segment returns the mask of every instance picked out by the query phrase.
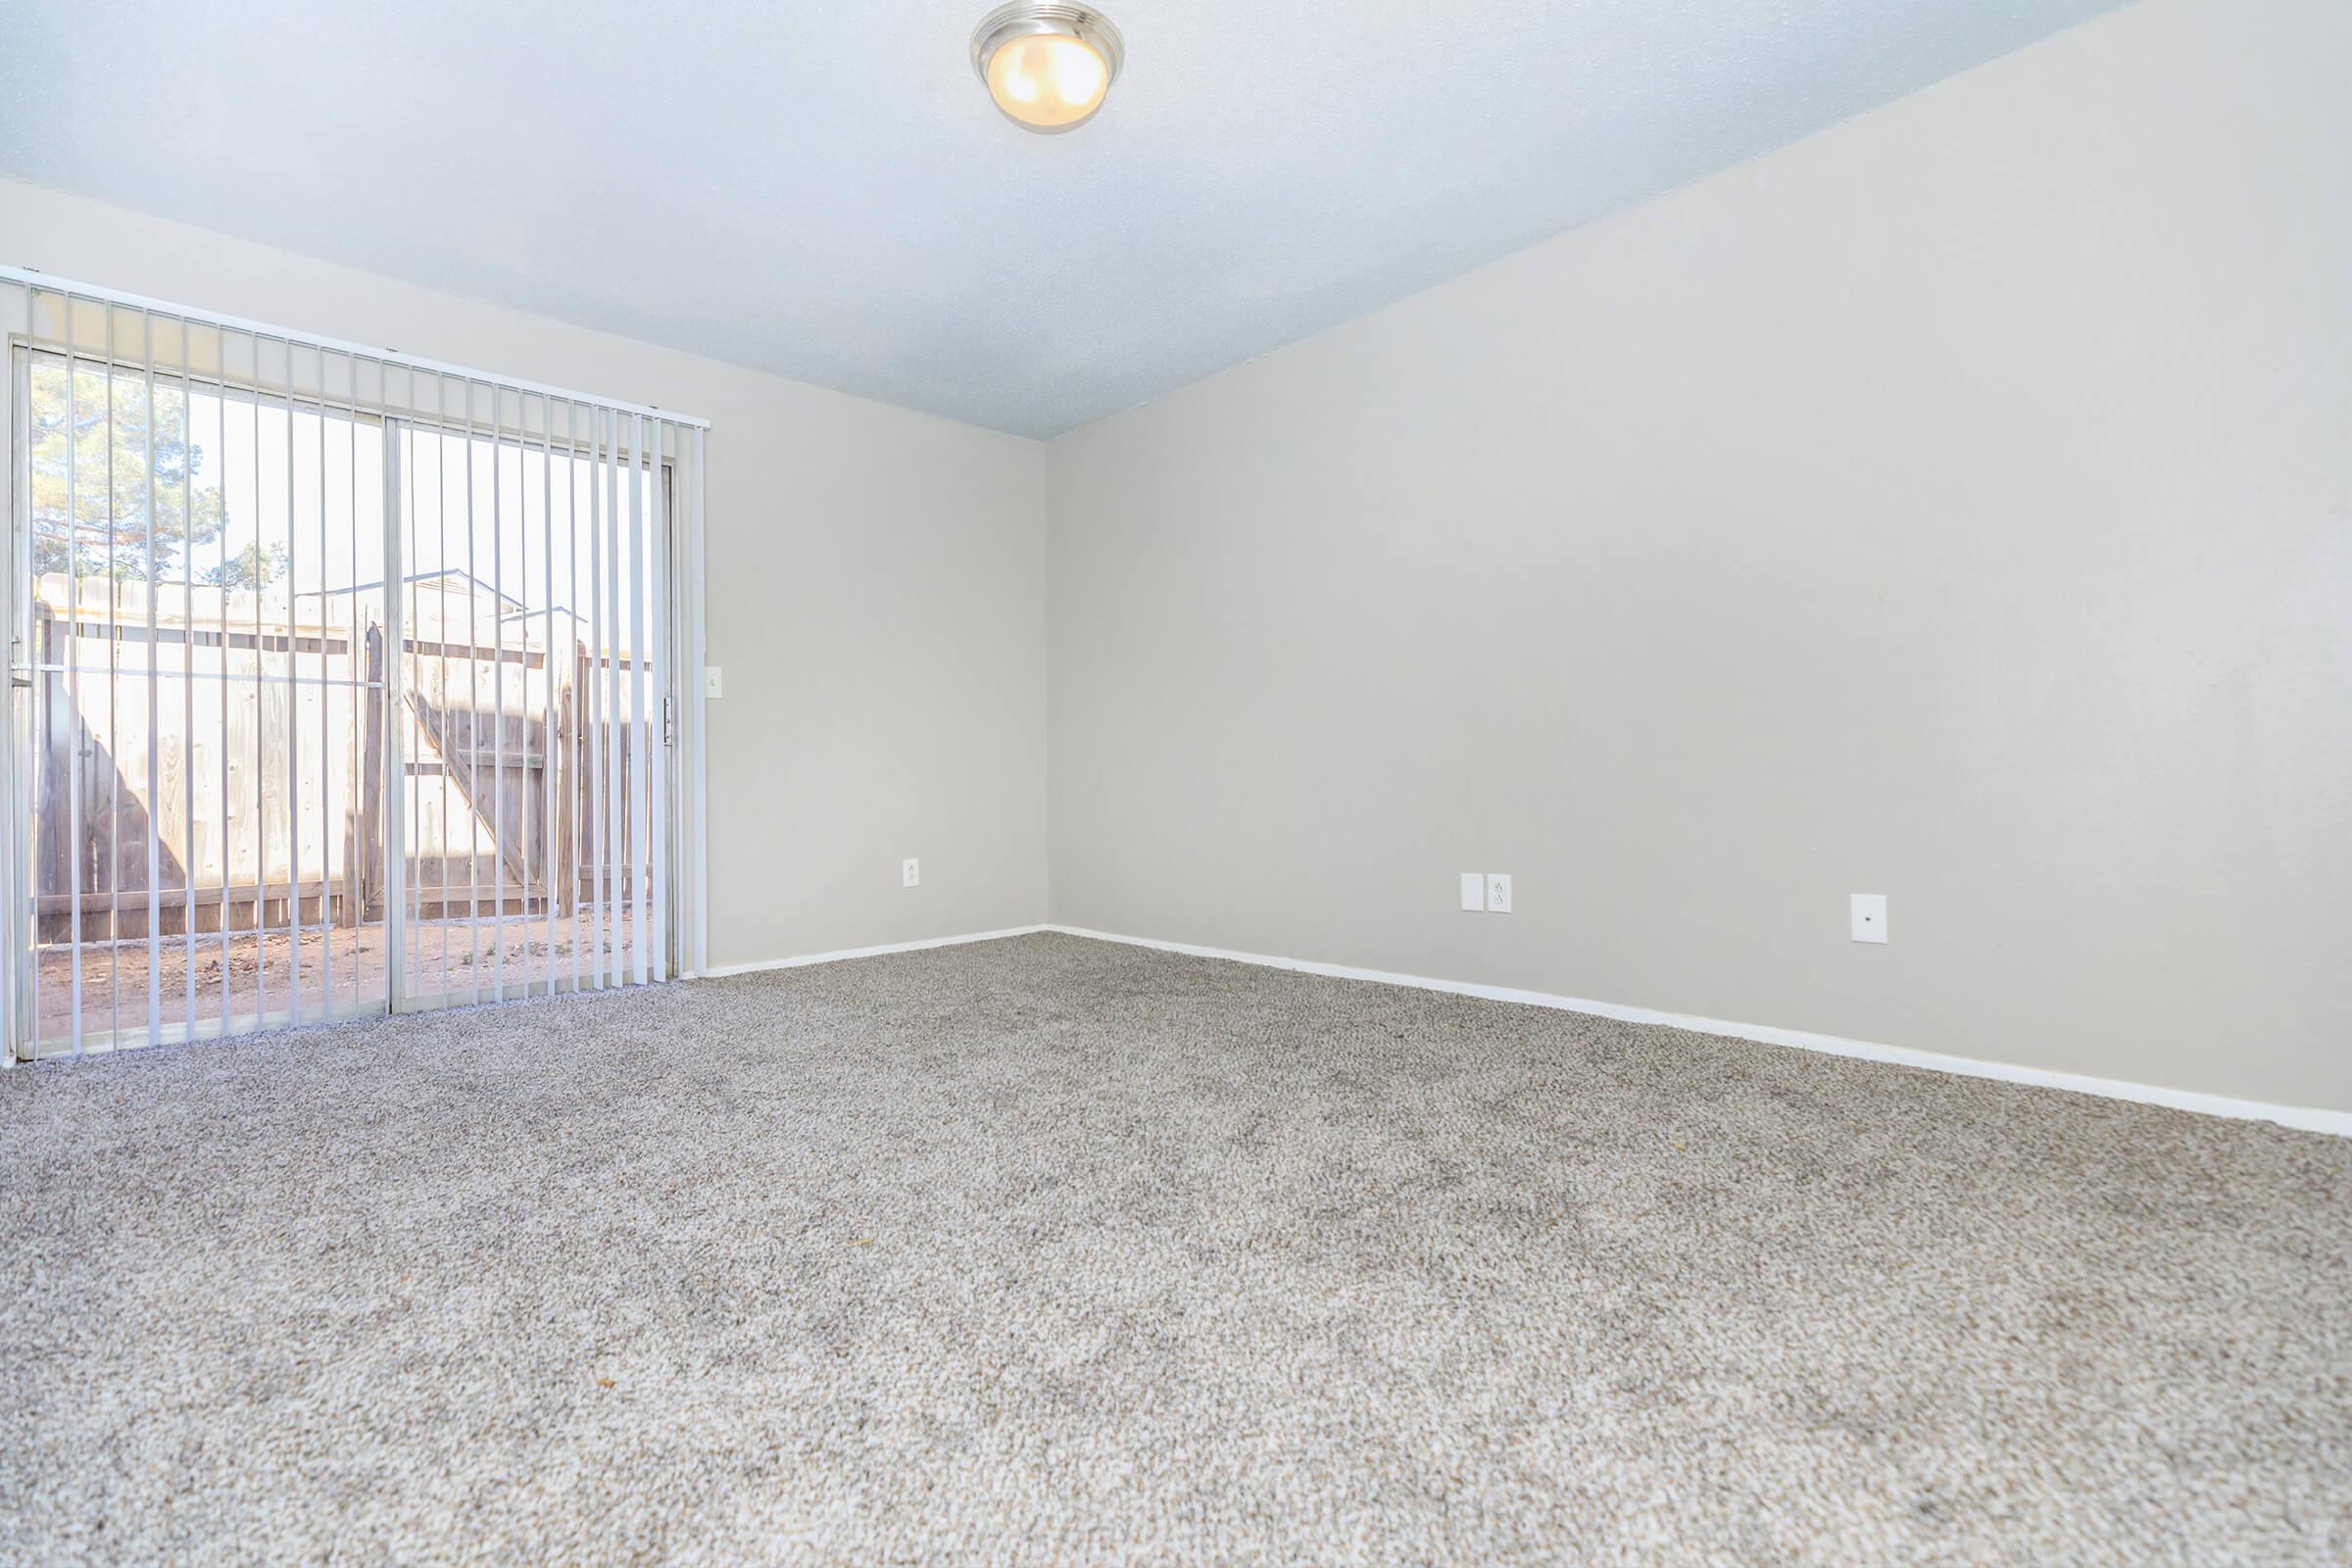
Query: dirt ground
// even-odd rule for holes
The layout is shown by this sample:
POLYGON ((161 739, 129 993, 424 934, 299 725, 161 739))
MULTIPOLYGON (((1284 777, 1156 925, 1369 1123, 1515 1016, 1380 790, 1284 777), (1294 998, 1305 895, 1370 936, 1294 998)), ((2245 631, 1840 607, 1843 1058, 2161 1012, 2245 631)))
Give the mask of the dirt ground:
MULTIPOLYGON (((194 1014, 200 1030, 214 1030, 224 1013, 233 1019, 287 1012, 298 1000, 304 1021, 382 1006, 387 993, 386 927, 378 924, 256 933, 197 933, 192 940, 178 933, 157 939, 158 1028, 168 1040, 189 1019, 188 977, 194 975, 194 1014)), ((583 910, 576 945, 571 915, 508 915, 502 924, 491 919, 412 922, 408 928, 408 992, 414 996, 455 992, 468 1002, 477 984, 488 1001, 502 982, 510 995, 546 988, 550 974, 568 982, 576 954, 581 970, 591 971, 599 945, 583 910)), ((85 944, 81 948, 80 1000, 84 1049, 120 1030, 126 1045, 146 1044, 150 983, 148 945, 143 940, 85 944)), ((73 949, 62 943, 37 950, 36 1038, 45 1045, 71 1045, 74 975, 73 949)), ((601 949, 627 966, 632 915, 625 910, 607 932, 601 949)))

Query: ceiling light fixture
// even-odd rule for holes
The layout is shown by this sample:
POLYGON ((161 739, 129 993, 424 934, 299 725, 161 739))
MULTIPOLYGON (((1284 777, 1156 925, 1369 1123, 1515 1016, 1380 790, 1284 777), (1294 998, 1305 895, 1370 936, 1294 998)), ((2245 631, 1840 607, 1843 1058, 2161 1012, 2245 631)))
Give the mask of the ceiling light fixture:
POLYGON ((973 34, 971 51, 974 67, 1001 112, 1029 130, 1061 133, 1087 122, 1100 107, 1120 70, 1124 45, 1116 28, 1099 12, 1087 6, 1049 0, 1014 0, 987 14, 973 34))

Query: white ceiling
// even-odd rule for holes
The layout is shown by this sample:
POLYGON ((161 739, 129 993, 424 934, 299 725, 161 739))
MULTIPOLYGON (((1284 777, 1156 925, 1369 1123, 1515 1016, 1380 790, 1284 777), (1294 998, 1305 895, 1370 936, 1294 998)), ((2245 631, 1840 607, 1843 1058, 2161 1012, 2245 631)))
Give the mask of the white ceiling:
POLYGON ((1034 136, 1000 119, 968 67, 967 35, 992 0, 703 0, 691 5, 205 0, 11 0, 0 45, 0 173, 401 277, 1017 433, 1046 437, 1152 397, 1963 70, 2108 8, 2117 0, 1103 0, 1128 42, 1127 68, 1096 122, 1064 137, 1034 136))

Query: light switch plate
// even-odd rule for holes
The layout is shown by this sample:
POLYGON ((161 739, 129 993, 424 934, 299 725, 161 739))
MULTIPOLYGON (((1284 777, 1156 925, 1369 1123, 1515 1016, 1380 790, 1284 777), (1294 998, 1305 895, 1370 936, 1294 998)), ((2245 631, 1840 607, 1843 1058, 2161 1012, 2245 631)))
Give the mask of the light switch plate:
POLYGON ((1883 894, 1858 894, 1851 895, 1851 939, 1856 942, 1882 944, 1887 943, 1887 897, 1883 894))
POLYGON ((722 697, 722 674, 720 666, 706 665, 706 699, 718 699, 722 697))
POLYGON ((1487 893, 1486 906, 1489 912, 1509 913, 1512 909, 1512 879, 1508 873, 1488 873, 1487 878, 1487 893))
POLYGON ((1463 910, 1483 912, 1486 906, 1485 878, 1482 872, 1462 872, 1460 876, 1460 906, 1463 910))

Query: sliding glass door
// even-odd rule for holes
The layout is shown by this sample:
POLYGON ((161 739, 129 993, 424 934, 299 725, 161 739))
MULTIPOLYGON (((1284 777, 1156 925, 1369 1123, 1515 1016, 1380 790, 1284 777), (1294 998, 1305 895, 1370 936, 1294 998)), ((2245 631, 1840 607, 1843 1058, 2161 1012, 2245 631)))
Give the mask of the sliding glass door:
MULTIPOLYGON (((395 708, 404 894, 400 1004, 416 1007, 665 979, 672 971, 666 820, 671 779, 667 581, 669 490, 650 420, 559 407, 555 428, 568 432, 575 415, 580 445, 517 437, 460 424, 395 426, 402 562, 395 708)), ((496 394, 464 388, 478 414, 496 420, 496 394)))
POLYGON ((44 304, 28 287, 29 332, 10 349, 13 556, 9 1018, 19 1057, 118 1049, 396 1010, 662 980, 675 968, 671 467, 679 427, 648 416, 437 372, 370 367, 351 353, 63 294, 44 304))

